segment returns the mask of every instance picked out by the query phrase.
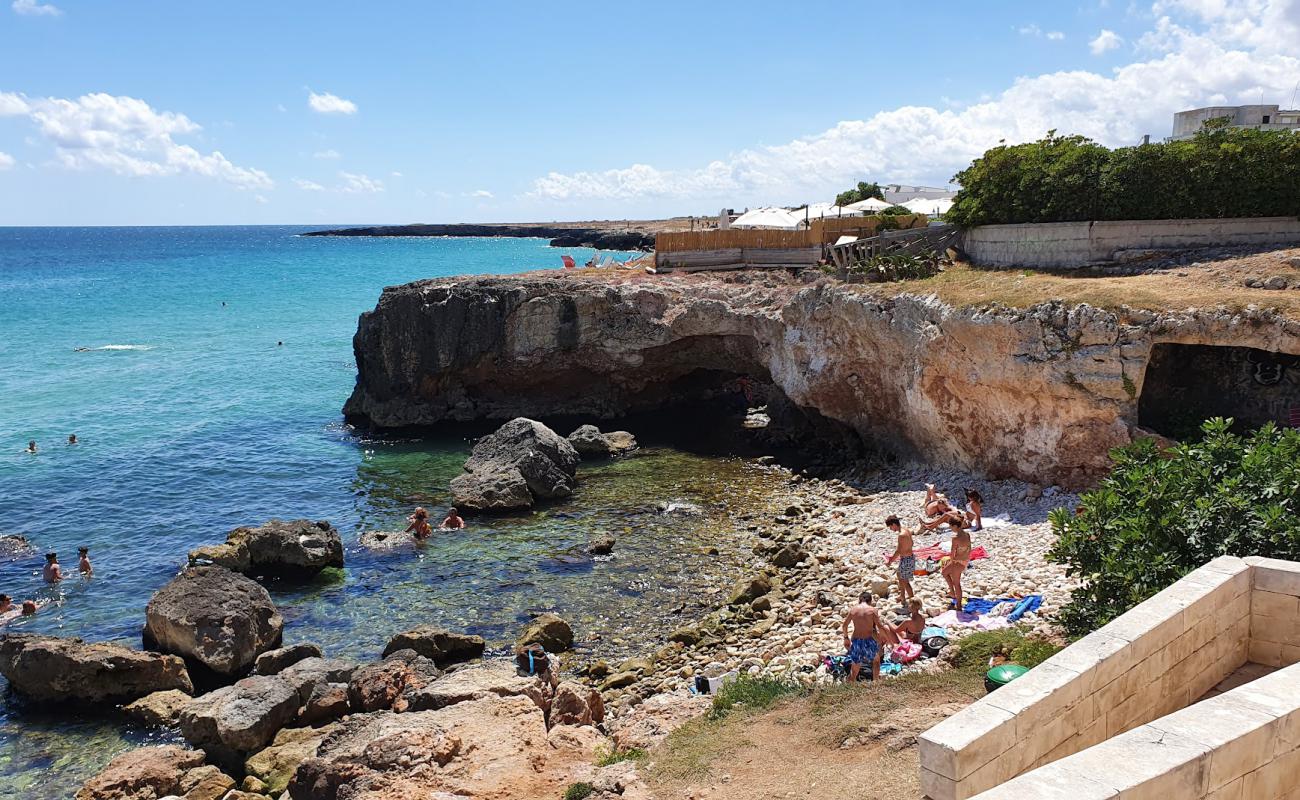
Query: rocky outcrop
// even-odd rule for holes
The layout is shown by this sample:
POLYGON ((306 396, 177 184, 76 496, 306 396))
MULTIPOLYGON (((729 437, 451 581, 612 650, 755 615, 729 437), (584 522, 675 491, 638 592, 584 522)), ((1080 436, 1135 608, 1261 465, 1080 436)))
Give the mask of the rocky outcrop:
POLYGON ((404 697, 410 710, 431 710, 492 696, 504 697, 525 696, 531 699, 543 713, 549 713, 554 688, 548 681, 535 675, 521 674, 511 661, 494 661, 460 669, 422 687, 407 690, 404 697))
POLYGON ((16 534, 0 535, 0 560, 8 561, 36 554, 35 549, 25 536, 16 534))
POLYGON ((557 614, 547 612, 537 616, 529 623, 517 638, 516 643, 520 648, 531 644, 540 644, 547 652, 556 653, 567 650, 572 646, 574 635, 571 626, 557 614))
POLYGON ((277 674, 296 687, 304 704, 315 694, 316 689, 323 685, 340 684, 347 684, 359 668, 356 663, 341 659, 310 657, 286 667, 277 674))
POLYGON ((118 645, 86 642, 80 639, 28 634, 7 634, 0 638, 0 672, 14 690, 27 697, 37 701, 95 703, 128 702, 157 691, 173 689, 188 693, 194 690, 183 660, 174 656, 132 650, 118 645))
POLYGON ((338 532, 329 522, 300 519, 291 521, 272 520, 260 526, 236 528, 229 533, 224 544, 198 548, 189 554, 191 564, 213 563, 231 570, 251 575, 310 576, 327 567, 343 567, 343 544, 338 532))
POLYGON ((170 727, 177 724, 180 713, 194 700, 188 693, 173 689, 154 692, 124 706, 122 710, 126 716, 145 726, 156 727, 170 727))
POLYGON ((278 673, 290 666, 309 658, 321 658, 322 652, 319 646, 311 643, 300 643, 264 652, 256 658, 254 668, 257 674, 266 675, 278 673))
POLYGON ((604 717, 604 706, 599 692, 572 682, 563 682, 556 688, 548 717, 548 723, 553 726, 562 725, 584 726, 602 722, 604 717))
POLYGON ((597 276, 546 274, 423 281, 386 289, 374 310, 362 315, 354 344, 359 376, 344 412, 351 422, 382 428, 521 416, 615 418, 631 412, 660 410, 669 403, 740 394, 739 378, 766 386, 806 415, 832 420, 873 446, 938 464, 1043 483, 1084 486, 1109 469, 1108 450, 1139 435, 1139 402, 1153 347, 1164 343, 1232 345, 1300 355, 1300 324, 1271 311, 1207 309, 1160 312, 1049 303, 1019 309, 993 304, 953 307, 930 295, 891 295, 809 274, 807 280, 765 272, 724 275, 597 276))
POLYGON ((560 797, 579 770, 590 770, 587 754, 550 747, 543 713, 530 698, 490 696, 437 710, 402 713, 382 712, 349 716, 320 745, 317 756, 302 762, 288 788, 292 800, 390 800, 394 798, 460 797, 488 799, 560 797))
POLYGON ((611 726, 611 735, 616 747, 621 750, 639 749, 648 750, 664 740, 672 732, 688 722, 708 712, 712 705, 712 699, 705 695, 694 695, 679 692, 656 695, 637 705, 629 712, 620 716, 611 726))
POLYGON ((439 668, 481 657, 485 649, 485 641, 481 636, 455 633, 435 625, 421 625, 393 636, 387 644, 383 652, 384 658, 401 650, 411 650, 435 662, 439 668))
POLYGON ((458 508, 478 510, 501 510, 529 507, 537 500, 565 497, 572 493, 579 456, 570 443, 543 424, 526 418, 516 418, 476 442, 465 465, 465 474, 456 477, 449 483, 454 503, 458 508))
POLYGON ((75 800, 154 800, 183 793, 182 785, 188 772, 203 768, 204 752, 172 745, 139 748, 127 751, 113 759, 103 770, 85 783, 75 796, 75 800))
POLYGON ((269 745, 246 760, 245 772, 261 781, 264 793, 276 797, 286 789, 294 773, 304 760, 315 757, 322 741, 334 731, 335 726, 331 725, 319 728, 285 728, 279 731, 269 745))
POLYGON ((193 699, 179 714, 180 729, 186 741, 208 753, 209 757, 225 763, 242 761, 242 756, 263 748, 280 729, 294 721, 301 701, 297 689, 279 676, 253 676, 193 699))
POLYGON ((190 659, 221 675, 234 676, 247 672, 259 654, 280 646, 284 622, 266 590, 248 578, 219 566, 189 567, 158 591, 147 604, 144 637, 147 646, 190 659))
POLYGON ((606 226, 558 225, 462 224, 418 224, 337 229, 308 232, 304 236, 426 237, 431 236, 547 238, 554 247, 579 247, 609 250, 652 250, 655 239, 653 231, 606 226))
POLYGON ((635 449, 637 445, 634 435, 626 431, 618 431, 602 433, 597 426, 588 424, 575 429, 567 438, 569 442, 581 456, 606 457, 625 454, 635 449))
POLYGON ((441 673, 432 660, 418 654, 412 650, 402 650, 390 654, 382 661, 359 668, 352 675, 348 685, 349 704, 354 711, 366 712, 387 709, 404 712, 409 706, 411 695, 435 681, 441 673))

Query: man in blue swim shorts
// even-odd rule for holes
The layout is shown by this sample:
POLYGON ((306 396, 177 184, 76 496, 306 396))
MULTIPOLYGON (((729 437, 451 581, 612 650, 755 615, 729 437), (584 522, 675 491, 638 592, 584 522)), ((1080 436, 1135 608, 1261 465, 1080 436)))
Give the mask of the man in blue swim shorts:
POLYGON ((851 608, 841 624, 841 630, 851 663, 849 679, 850 683, 855 682, 861 667, 870 665, 873 680, 879 678, 880 668, 880 650, 878 642, 883 636, 879 614, 872 604, 872 596, 870 592, 863 592, 859 598, 859 603, 851 608), (853 628, 850 636, 850 624, 853 628))

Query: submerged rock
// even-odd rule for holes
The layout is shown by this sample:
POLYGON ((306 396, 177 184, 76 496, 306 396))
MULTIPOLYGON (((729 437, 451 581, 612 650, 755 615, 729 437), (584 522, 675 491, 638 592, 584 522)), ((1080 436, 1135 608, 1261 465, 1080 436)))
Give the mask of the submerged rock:
POLYGON ((11 560, 28 556, 35 554, 35 549, 25 536, 16 534, 10 535, 0 535, 0 560, 11 560))
POLYGON ((383 652, 384 658, 400 650, 412 650, 420 655, 432 660, 440 667, 481 657, 485 649, 485 642, 482 637, 475 635, 455 633, 435 625, 421 625, 393 636, 387 644, 383 652))
POLYGON ((591 540, 587 547, 587 552, 592 555, 608 555, 612 553, 616 544, 616 540, 613 536, 605 534, 597 537, 591 540))
POLYGON ((158 591, 147 604, 144 637, 147 646, 188 658, 221 675, 234 676, 247 672, 259 654, 280 646, 284 622, 265 589, 247 577, 218 566, 189 567, 158 591))
POLYGON ((587 424, 579 427, 566 438, 581 456, 606 457, 625 454, 636 448, 637 444, 634 436, 626 431, 603 433, 594 425, 587 424))
POLYGON ((29 634, 7 634, 0 638, 0 672, 14 690, 31 699, 49 702, 73 701, 91 703, 128 702, 159 691, 173 689, 188 693, 194 690, 183 660, 175 656, 137 651, 114 644, 85 642, 81 639, 29 634))
POLYGON ((244 574, 264 574, 297 576, 314 574, 327 567, 342 567, 344 563, 342 541, 337 531, 329 522, 301 519, 290 521, 272 520, 260 526, 236 528, 229 533, 225 544, 198 548, 190 553, 190 563, 213 563, 244 574))
POLYGON ((522 647, 532 644, 540 644, 547 652, 556 653, 567 650, 572 646, 574 635, 571 626, 557 614, 547 612, 538 616, 530 622, 516 640, 517 646, 522 647))
POLYGON ((202 767, 204 760, 204 752, 171 745, 138 748, 126 751, 112 760, 106 767, 84 784, 75 796, 75 800, 152 800, 183 793, 182 783, 189 772, 202 767))
POLYGON ((569 442, 541 423, 518 417, 476 442, 465 465, 466 473, 453 478, 450 485, 454 504, 460 508, 478 510, 501 510, 529 507, 537 500, 565 497, 573 492, 579 455, 569 442))

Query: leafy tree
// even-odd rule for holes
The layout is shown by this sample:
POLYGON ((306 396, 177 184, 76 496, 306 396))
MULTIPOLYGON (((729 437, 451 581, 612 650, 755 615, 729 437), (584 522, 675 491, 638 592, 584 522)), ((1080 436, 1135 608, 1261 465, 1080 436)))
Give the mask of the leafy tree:
POLYGON ((1111 150, 1081 136, 1059 136, 1053 131, 1039 141, 1016 145, 1000 145, 987 151, 953 179, 962 186, 946 219, 964 227, 987 224, 1097 220, 1300 216, 1300 137, 1288 131, 1261 131, 1229 127, 1213 119, 1190 140, 1155 143, 1111 150))
POLYGON ((836 195, 835 204, 840 206, 852 204, 870 198, 884 200, 882 188, 876 183, 859 182, 855 188, 836 195))
POLYGON ((1083 580, 1059 618, 1072 634, 1082 634, 1099 627, 1219 555, 1255 555, 1300 560, 1300 431, 1267 424, 1247 436, 1231 432, 1232 419, 1214 418, 1202 424, 1202 438, 1161 451, 1150 438, 1113 451, 1114 469, 1096 490, 1082 496, 1079 513, 1057 508, 1050 517, 1057 540, 1049 556, 1083 580))

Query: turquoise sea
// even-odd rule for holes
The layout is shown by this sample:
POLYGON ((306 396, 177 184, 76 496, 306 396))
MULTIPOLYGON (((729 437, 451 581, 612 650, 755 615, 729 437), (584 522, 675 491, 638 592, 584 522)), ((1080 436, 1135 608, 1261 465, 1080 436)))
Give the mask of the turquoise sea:
MULTIPOLYGON (((343 533, 348 567, 307 584, 269 586, 286 620, 286 641, 316 641, 332 655, 374 659, 391 633, 427 621, 482 633, 496 649, 506 648, 530 610, 556 609, 573 620, 585 649, 608 658, 639 652, 643 644, 623 632, 636 625, 672 623, 704 577, 726 578, 739 570, 746 554, 728 538, 729 507, 763 486, 765 471, 740 459, 708 457, 650 445, 631 460, 582 467, 580 490, 570 501, 525 514, 472 520, 470 530, 393 553, 371 554, 356 543, 361 530, 401 528, 414 505, 445 509, 446 487, 469 451, 464 432, 432 439, 366 438, 343 425, 340 410, 356 379, 351 344, 358 314, 374 306, 382 287, 421 278, 557 268, 563 252, 583 263, 593 251, 555 249, 538 239, 299 237, 304 227, 199 227, 191 228, 0 228, 0 534, 23 534, 33 542, 35 554, 0 561, 0 592, 46 603, 35 617, 13 621, 0 631, 34 631, 138 645, 144 604, 183 565, 189 548, 223 540, 228 529, 277 517, 328 519, 343 533), (594 562, 573 554, 592 535, 603 531, 620 539, 614 559, 594 562), (54 589, 41 584, 40 569, 45 551, 57 551, 70 578, 54 589), (675 500, 697 503, 706 513, 686 518, 659 513, 656 504, 675 500), (75 578, 77 546, 90 546, 95 578, 75 578), (720 556, 705 555, 705 544, 722 547, 720 556), (37 455, 23 452, 29 439, 38 442, 37 455)), ((81 781, 130 744, 169 736, 127 728, 111 715, 39 712, 6 692, 0 707, 0 798, 70 798, 81 781)))

